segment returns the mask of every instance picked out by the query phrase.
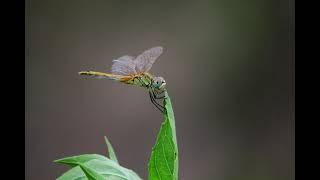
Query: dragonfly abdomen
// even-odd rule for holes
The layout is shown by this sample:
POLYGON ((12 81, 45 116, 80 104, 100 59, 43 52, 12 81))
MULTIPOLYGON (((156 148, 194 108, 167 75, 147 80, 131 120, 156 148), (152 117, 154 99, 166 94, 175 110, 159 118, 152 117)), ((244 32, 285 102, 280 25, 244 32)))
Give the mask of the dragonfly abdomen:
POLYGON ((118 80, 124 77, 128 77, 126 76, 124 76, 112 74, 100 72, 92 71, 83 71, 79 72, 80 75, 91 76, 100 78, 104 78, 107 77, 114 80, 118 80))

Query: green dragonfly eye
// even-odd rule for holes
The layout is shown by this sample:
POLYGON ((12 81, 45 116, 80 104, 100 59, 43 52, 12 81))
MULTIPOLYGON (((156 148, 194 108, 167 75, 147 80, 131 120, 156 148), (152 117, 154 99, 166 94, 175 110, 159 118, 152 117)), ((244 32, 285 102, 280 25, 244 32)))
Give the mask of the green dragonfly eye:
POLYGON ((155 81, 153 83, 153 87, 159 89, 163 89, 164 88, 166 84, 164 78, 160 77, 156 77, 152 80, 155 81))

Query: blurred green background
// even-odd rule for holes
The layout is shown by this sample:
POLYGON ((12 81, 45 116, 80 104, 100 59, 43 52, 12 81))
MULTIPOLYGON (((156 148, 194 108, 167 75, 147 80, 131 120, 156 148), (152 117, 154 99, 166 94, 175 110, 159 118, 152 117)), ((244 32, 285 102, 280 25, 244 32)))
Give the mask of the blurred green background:
POLYGON ((25 56, 25 141, 25 171, 26 179, 35 180, 54 179, 69 168, 54 164, 53 160, 67 156, 88 153, 106 154, 106 148, 103 137, 105 135, 109 138, 117 153, 121 165, 135 170, 142 178, 147 179, 147 163, 163 117, 150 102, 147 92, 142 89, 103 79, 84 79, 78 76, 77 72, 83 70, 93 70, 109 72, 113 59, 127 54, 135 56, 145 50, 154 46, 164 46, 164 53, 156 62, 151 70, 153 74, 162 76, 166 79, 168 91, 171 97, 175 113, 180 157, 179 175, 181 180, 209 180, 213 179, 226 180, 294 180, 294 8, 294 2, 289 0, 241 0, 158 1, 54 0, 26 0, 25 33, 26 37, 25 56))

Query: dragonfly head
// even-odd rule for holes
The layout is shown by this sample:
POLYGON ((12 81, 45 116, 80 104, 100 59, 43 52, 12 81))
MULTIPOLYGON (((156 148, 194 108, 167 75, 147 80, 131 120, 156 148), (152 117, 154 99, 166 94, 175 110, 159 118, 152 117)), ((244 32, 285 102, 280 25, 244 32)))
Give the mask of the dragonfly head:
POLYGON ((165 88, 166 84, 166 83, 163 77, 154 77, 153 80, 153 84, 152 84, 154 88, 161 90, 163 90, 165 88))

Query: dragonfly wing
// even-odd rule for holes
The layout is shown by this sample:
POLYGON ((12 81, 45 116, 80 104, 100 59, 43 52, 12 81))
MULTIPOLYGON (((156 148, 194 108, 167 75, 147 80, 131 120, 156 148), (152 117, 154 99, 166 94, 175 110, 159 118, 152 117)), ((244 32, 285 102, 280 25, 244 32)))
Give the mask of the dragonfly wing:
POLYGON ((159 46, 155 47, 154 47, 145 51, 137 57, 134 61, 135 65, 135 69, 137 73, 146 72, 148 72, 151 68, 156 59, 162 54, 163 50, 163 48, 159 46))
POLYGON ((134 60, 133 62, 134 57, 126 55, 114 60, 113 59, 113 64, 111 70, 112 74, 123 75, 129 75, 136 74, 135 65, 134 60))

